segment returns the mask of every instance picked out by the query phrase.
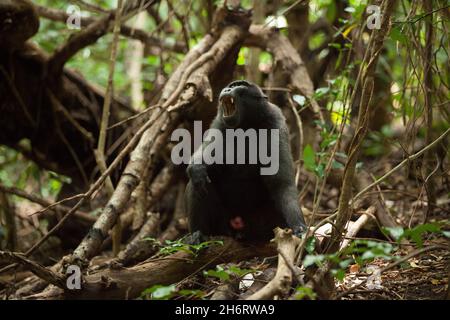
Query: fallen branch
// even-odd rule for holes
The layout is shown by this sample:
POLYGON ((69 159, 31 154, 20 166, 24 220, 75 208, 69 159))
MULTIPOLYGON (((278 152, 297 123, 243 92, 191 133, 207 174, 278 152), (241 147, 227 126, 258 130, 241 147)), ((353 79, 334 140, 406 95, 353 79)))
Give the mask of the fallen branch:
POLYGON ((246 298, 246 300, 260 300, 271 299, 277 295, 286 295, 291 287, 292 279, 292 267, 294 263, 296 248, 300 244, 300 239, 292 235, 292 231, 288 229, 283 230, 279 228, 274 229, 275 237, 273 242, 277 243, 279 253, 278 258, 278 264, 277 271, 274 278, 265 286, 255 293, 246 298))
POLYGON ((133 299, 139 297, 143 290, 157 284, 162 285, 168 285, 179 282, 197 273, 206 268, 210 268, 221 263, 236 262, 260 256, 270 256, 275 254, 275 249, 273 245, 256 246, 240 243, 232 239, 226 238, 223 245, 214 245, 208 248, 195 257, 188 253, 184 252, 178 252, 169 256, 147 261, 135 266, 128 268, 101 270, 92 274, 86 275, 83 279, 82 290, 66 292, 60 289, 53 289, 34 296, 31 298, 48 299, 133 299))
POLYGON ((364 225, 371 219, 375 219, 374 215, 376 211, 375 207, 371 206, 357 219, 357 221, 350 225, 348 229, 345 237, 340 246, 339 251, 341 251, 345 249, 349 244, 351 239, 354 238, 364 225))

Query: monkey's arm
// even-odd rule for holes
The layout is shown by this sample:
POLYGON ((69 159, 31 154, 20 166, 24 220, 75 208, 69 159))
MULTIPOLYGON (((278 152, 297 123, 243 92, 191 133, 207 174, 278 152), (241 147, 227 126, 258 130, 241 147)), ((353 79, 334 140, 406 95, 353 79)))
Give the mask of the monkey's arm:
MULTIPOLYGON (((187 170, 187 174, 192 183, 195 194, 199 196, 202 196, 206 194, 208 190, 208 186, 211 182, 209 175, 214 165, 205 163, 203 155, 204 149, 210 144, 216 142, 211 142, 211 139, 207 138, 202 144, 200 148, 195 151, 190 160, 187 170)), ((210 128, 217 128, 217 121, 213 121, 210 128)))
MULTIPOLYGON (((194 190, 194 194, 198 196, 204 196, 207 192, 207 186, 211 181, 208 175, 208 167, 203 161, 202 148, 199 148, 193 155, 187 168, 187 174, 192 184, 194 190)), ((201 146, 204 147, 204 144, 201 146)))

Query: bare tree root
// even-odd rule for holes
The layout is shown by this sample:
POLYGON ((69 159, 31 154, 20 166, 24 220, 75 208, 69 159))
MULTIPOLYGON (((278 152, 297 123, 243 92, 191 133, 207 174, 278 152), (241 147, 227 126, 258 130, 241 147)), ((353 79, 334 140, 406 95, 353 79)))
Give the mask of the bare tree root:
POLYGON ((362 228, 370 219, 375 219, 374 214, 376 210, 375 207, 371 206, 357 219, 357 221, 352 224, 348 229, 345 237, 340 246, 339 251, 341 251, 345 249, 349 244, 352 238, 356 236, 356 235, 362 228))
POLYGON ((82 290, 76 291, 66 291, 53 287, 39 294, 36 294, 28 298, 37 299, 132 299, 140 296, 143 290, 157 284, 166 285, 176 283, 199 272, 204 269, 221 263, 236 262, 252 258, 256 256, 269 256, 274 254, 275 250, 274 246, 269 244, 260 246, 248 245, 226 238, 223 245, 215 245, 208 248, 195 257, 185 252, 178 252, 172 255, 152 260, 151 259, 130 268, 114 269, 106 269, 87 275, 83 279, 82 290))
POLYGON ((292 280, 292 269, 294 264, 296 248, 300 243, 300 239, 292 235, 292 231, 289 229, 283 229, 277 228, 273 231, 275 232, 275 237, 273 241, 277 244, 277 249, 279 253, 278 258, 278 264, 277 271, 274 278, 265 286, 263 288, 246 298, 246 300, 258 300, 271 299, 278 294, 282 296, 287 294, 291 286, 292 280))
POLYGON ((145 238, 150 237, 155 237, 159 226, 160 215, 157 213, 151 213, 146 222, 142 227, 138 234, 129 242, 124 250, 120 252, 116 259, 112 262, 122 265, 127 265, 134 260, 138 260, 142 257, 147 257, 154 253, 157 248, 152 242, 145 239, 145 238))

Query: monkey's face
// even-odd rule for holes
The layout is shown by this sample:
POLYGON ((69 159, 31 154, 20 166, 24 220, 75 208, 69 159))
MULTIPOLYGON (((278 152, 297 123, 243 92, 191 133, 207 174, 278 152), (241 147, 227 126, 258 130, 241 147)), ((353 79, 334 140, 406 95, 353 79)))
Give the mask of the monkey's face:
POLYGON ((219 97, 219 114, 226 126, 232 128, 241 127, 251 122, 252 118, 254 118, 258 108, 261 104, 261 100, 267 98, 262 92, 259 87, 244 80, 239 80, 231 83, 223 89, 219 97))

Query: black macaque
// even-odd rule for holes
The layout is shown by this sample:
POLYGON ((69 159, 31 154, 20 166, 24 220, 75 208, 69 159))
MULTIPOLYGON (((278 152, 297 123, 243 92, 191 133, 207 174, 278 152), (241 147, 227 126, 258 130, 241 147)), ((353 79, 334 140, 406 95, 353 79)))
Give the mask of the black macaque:
POLYGON ((210 127, 221 131, 223 139, 206 140, 191 158, 187 171, 190 180, 187 186, 185 196, 192 242, 204 241, 207 236, 229 236, 246 241, 267 241, 273 237, 273 229, 277 226, 284 228, 291 228, 297 236, 306 230, 303 215, 298 204, 298 194, 294 179, 294 171, 287 126, 281 111, 278 107, 270 103, 259 87, 246 81, 234 81, 220 92, 218 112, 210 127), (257 145, 271 151, 271 141, 279 140, 275 152, 279 152, 278 157, 278 170, 273 174, 264 175, 261 170, 267 162, 263 164, 260 158, 252 163, 251 152, 255 153, 255 143, 251 143, 250 139, 245 139, 245 145, 229 147, 231 139, 226 139, 228 129, 241 129, 247 133, 249 129, 257 133, 257 145), (208 164, 202 160, 207 146, 212 143, 220 144, 223 149, 223 164, 218 163, 208 164), (245 164, 236 164, 239 154, 245 151, 245 164), (234 165, 224 160, 231 151, 234 165), (264 141, 258 133, 262 131, 270 131, 264 141), (276 129, 276 138, 270 135, 271 129, 276 129))

